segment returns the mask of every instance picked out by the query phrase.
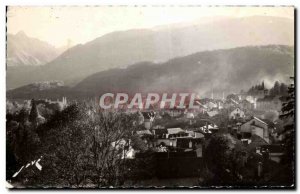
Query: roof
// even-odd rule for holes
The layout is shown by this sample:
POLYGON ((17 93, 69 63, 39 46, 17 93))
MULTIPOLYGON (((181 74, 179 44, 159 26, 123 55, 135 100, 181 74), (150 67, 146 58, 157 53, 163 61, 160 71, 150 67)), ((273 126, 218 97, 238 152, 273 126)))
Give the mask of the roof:
POLYGON ((180 128, 168 128, 168 130, 167 128, 168 134, 176 134, 180 132, 184 132, 185 131, 180 128))
POLYGON ((209 124, 208 127, 208 129, 217 129, 219 127, 215 124, 209 124))
POLYGON ((231 101, 238 105, 239 103, 234 100, 231 98, 230 99, 231 101))
POLYGON ((245 112, 240 108, 239 107, 235 108, 235 109, 231 111, 231 113, 237 110, 237 109, 241 111, 239 112, 245 112))
POLYGON ((253 118, 255 119, 262 123, 266 125, 269 125, 267 123, 260 119, 256 117, 253 118))
POLYGON ((147 135, 151 135, 153 134, 149 131, 151 130, 139 130, 141 131, 137 131, 135 132, 139 135, 149 134, 147 135))
POLYGON ((218 114, 219 112, 215 110, 211 111, 208 111, 207 114, 211 117, 212 117, 218 114))
POLYGON ((196 103, 200 106, 206 109, 209 108, 207 106, 202 104, 201 102, 197 101, 194 102, 196 103))

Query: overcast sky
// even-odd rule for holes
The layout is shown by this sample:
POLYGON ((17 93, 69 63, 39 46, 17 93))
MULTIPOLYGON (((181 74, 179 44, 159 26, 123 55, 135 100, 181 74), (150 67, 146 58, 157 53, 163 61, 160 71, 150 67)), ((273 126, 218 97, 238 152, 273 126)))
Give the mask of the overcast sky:
POLYGON ((238 17, 244 17, 257 15, 285 17, 293 19, 294 13, 294 7, 228 7, 185 7, 175 6, 155 7, 151 6, 143 7, 124 6, 112 7, 107 6, 91 7, 77 7, 66 6, 62 7, 9 7, 7 14, 7 32, 14 34, 20 31, 24 31, 28 36, 37 38, 45 41, 57 47, 65 45, 69 42, 73 45, 80 43, 85 43, 110 32, 121 30, 126 30, 136 28, 150 28, 155 26, 180 22, 199 20, 209 17, 221 16, 238 17))

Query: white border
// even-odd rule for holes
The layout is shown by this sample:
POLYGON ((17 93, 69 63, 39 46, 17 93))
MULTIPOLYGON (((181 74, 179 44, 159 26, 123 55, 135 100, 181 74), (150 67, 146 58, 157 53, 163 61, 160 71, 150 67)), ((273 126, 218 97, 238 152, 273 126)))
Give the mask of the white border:
MULTIPOLYGON (((0 175, 0 193, 6 193, 10 192, 5 188, 5 112, 6 108, 5 97, 6 93, 5 80, 5 26, 6 24, 5 19, 6 9, 5 5, 40 5, 44 6, 51 5, 200 5, 202 6, 215 5, 274 5, 278 6, 282 5, 289 6, 293 5, 298 9, 300 6, 300 0, 278 0, 274 1, 270 0, 233 0, 229 1, 219 0, 183 0, 185 1, 177 0, 153 0, 149 1, 145 0, 80 0, 54 0, 50 1, 36 0, 2 0, 0 3, 0 13, 1 17, 0 22, 0 34, 1 32, 0 41, 0 59, 1 63, 0 67, 0 86, 1 90, 0 97, 0 123, 1 129, 0 138, 1 146, 0 175)), ((141 192, 137 191, 129 190, 131 191, 121 191, 126 193, 135 192, 141 192)), ((50 190, 46 193, 56 193, 57 191, 50 190)), ((86 192, 90 192, 89 190, 81 191, 75 191, 81 193, 86 192)), ((299 105, 299 95, 296 102, 298 102, 297 109, 298 111, 299 105)), ((297 140, 299 141, 299 136, 300 132, 298 130, 297 135, 297 140)), ((299 186, 299 177, 297 177, 297 186, 299 186)), ((299 67, 297 73, 298 77, 297 82, 298 84, 299 74, 299 67)), ((35 191, 26 191, 26 193, 32 193, 35 191)), ((272 191, 272 193, 278 193, 281 191, 272 191)), ((232 192, 230 191, 225 191, 215 191, 218 192, 232 192)), ((299 57, 299 48, 296 54, 299 57)), ((297 156, 299 153, 299 149, 297 149, 297 156)), ((208 192, 206 191, 195 191, 198 192, 208 192)), ((298 113, 297 118, 298 122, 299 115, 298 113)), ((297 19, 297 27, 299 23, 297 19)), ((61 192, 68 192, 66 191, 58 191, 61 192)), ((182 192, 188 192, 186 191, 179 191, 182 192)), ((299 89, 297 86, 297 92, 299 89)), ((161 192, 160 190, 155 192, 161 192)), ((240 193, 245 191, 239 191, 240 193)), ((250 191, 251 193, 255 191, 250 191)), ((297 169, 299 168, 297 165, 297 169)))

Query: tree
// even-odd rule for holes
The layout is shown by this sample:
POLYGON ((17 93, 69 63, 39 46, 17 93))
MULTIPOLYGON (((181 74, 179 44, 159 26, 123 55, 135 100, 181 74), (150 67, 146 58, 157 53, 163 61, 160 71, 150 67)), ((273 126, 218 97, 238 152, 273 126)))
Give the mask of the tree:
POLYGON ((277 80, 274 84, 274 88, 273 86, 274 90, 274 93, 275 95, 279 95, 280 93, 280 84, 277 80))
POLYGON ((205 163, 209 171, 213 173, 213 178, 211 182, 216 185, 221 185, 229 183, 229 182, 233 180, 231 179, 230 174, 232 175, 233 174, 231 166, 232 166, 232 157, 228 139, 222 134, 214 134, 210 139, 206 148, 204 157, 205 159, 205 163))
POLYGON ((279 113, 277 111, 271 110, 269 111, 264 113, 264 117, 265 119, 270 121, 273 122, 278 119, 279 113))
POLYGON ((147 148, 148 150, 146 143, 137 135, 135 135, 131 137, 131 141, 132 147, 134 150, 138 150, 143 152, 147 151, 147 148))
POLYGON ((282 109, 282 113, 280 117, 284 122, 284 130, 280 133, 283 135, 284 139, 283 141, 285 149, 285 154, 283 160, 284 163, 286 163, 292 167, 295 161, 295 155, 294 157, 295 151, 295 117, 294 119, 295 113, 295 93, 294 84, 291 84, 289 88, 288 87, 288 92, 289 96, 287 97, 286 102, 283 103, 282 109))
POLYGON ((29 116, 29 121, 35 125, 37 124, 37 122, 38 112, 36 104, 34 99, 32 99, 31 102, 32 105, 31 110, 29 116))
POLYGON ((89 174, 91 174, 91 166, 90 162, 89 147, 92 141, 88 138, 89 128, 90 130, 89 120, 84 109, 74 104, 61 111, 57 111, 48 122, 43 125, 38 127, 38 131, 43 143, 40 148, 36 156, 37 157, 43 156, 43 169, 38 177, 32 180, 29 184, 36 185, 44 185, 56 187, 56 186, 79 187, 83 182, 87 180, 89 174))
POLYGON ((93 187, 122 185, 125 180, 129 168, 128 163, 125 157, 129 150, 132 135, 136 127, 137 117, 134 115, 128 115, 124 113, 104 112, 94 112, 92 117, 89 113, 88 108, 83 106, 74 104, 69 106, 60 112, 56 112, 49 121, 39 126, 37 130, 43 143, 36 155, 38 157, 43 156, 43 169, 40 174, 36 179, 32 179, 28 184, 41 186, 45 185, 54 187, 58 186, 73 187, 78 188, 92 183, 93 187))
POLYGON ((287 96, 288 94, 288 86, 286 84, 282 83, 281 82, 280 89, 280 95, 283 96, 287 96))
POLYGON ((11 119, 7 120, 6 125, 7 140, 9 148, 13 153, 16 160, 17 165, 23 165, 30 161, 34 159, 35 153, 40 143, 40 139, 38 135, 35 131, 34 128, 31 123, 28 122, 28 113, 26 109, 22 108, 18 114, 14 114, 11 119))
POLYGON ((26 124, 24 123, 28 122, 28 118, 29 116, 27 110, 23 107, 17 115, 16 120, 17 121, 22 124, 26 124))
POLYGON ((127 115, 123 113, 111 112, 101 112, 97 114, 97 118, 95 121, 92 136, 93 140, 92 149, 91 149, 93 156, 96 175, 94 181, 99 186, 116 186, 121 184, 124 182, 127 168, 126 167, 126 162, 125 157, 129 149, 129 142, 131 141, 132 135, 135 130, 138 126, 133 123, 137 123, 138 118, 134 115, 127 115))

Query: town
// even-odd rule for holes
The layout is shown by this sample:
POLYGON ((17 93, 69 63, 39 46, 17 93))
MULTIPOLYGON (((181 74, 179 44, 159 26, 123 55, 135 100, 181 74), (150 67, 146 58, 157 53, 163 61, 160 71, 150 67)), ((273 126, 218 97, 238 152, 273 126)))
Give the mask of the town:
MULTIPOLYGON (((54 180, 67 181, 61 176, 71 170, 73 175, 64 175, 68 179, 73 180, 79 186, 90 187, 107 185, 144 186, 174 186, 174 179, 178 186, 190 186, 229 185, 233 183, 240 186, 251 185, 268 185, 289 184, 290 176, 285 159, 286 146, 285 141, 284 126, 295 121, 291 118, 282 118, 284 103, 288 102, 289 94, 287 84, 276 82, 272 88, 268 89, 262 83, 252 87, 246 92, 224 96, 215 99, 213 93, 210 98, 195 98, 196 108, 190 109, 189 102, 185 104, 186 108, 180 108, 174 107, 162 109, 154 103, 149 105, 149 109, 119 109, 117 114, 105 109, 92 100, 81 102, 69 102, 66 97, 56 101, 46 99, 26 100, 23 105, 15 101, 7 101, 7 113, 8 163, 8 177, 11 183, 24 184, 45 184, 42 177, 54 176, 54 180), (71 162, 75 159, 80 164, 74 163, 71 167, 64 163, 54 163, 61 160, 71 162), (56 150, 55 143, 63 149, 69 149, 52 152, 51 148, 56 150), (54 173, 52 168, 57 168, 59 164, 62 171, 54 173), (79 155, 86 157, 79 159, 79 155), (75 166, 79 165, 78 170, 75 166)), ((118 106, 127 104, 120 98, 118 106)))

